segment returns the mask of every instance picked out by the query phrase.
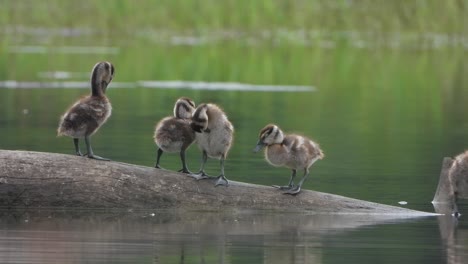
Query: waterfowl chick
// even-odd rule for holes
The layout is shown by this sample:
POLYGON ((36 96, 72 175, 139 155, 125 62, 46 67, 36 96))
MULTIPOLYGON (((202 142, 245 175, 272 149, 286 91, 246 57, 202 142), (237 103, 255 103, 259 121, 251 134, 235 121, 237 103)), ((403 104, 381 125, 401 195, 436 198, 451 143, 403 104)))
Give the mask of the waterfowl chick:
POLYGON ((468 150, 456 156, 453 160, 448 172, 448 178, 450 182, 450 194, 453 198, 453 215, 459 218, 460 214, 458 210, 458 206, 457 204, 459 199, 468 199, 468 150))
POLYGON ((190 98, 182 97, 177 100, 174 107, 174 116, 163 118, 156 126, 154 134, 154 141, 158 147, 157 158, 155 167, 160 169, 159 163, 163 152, 179 152, 183 167, 179 172, 191 174, 187 167, 185 157, 185 150, 191 145, 195 139, 195 134, 190 125, 190 120, 195 109, 195 103, 190 98))
POLYGON ((91 147, 90 138, 107 120, 110 117, 112 109, 111 104, 105 94, 109 84, 113 79, 115 70, 113 65, 109 62, 98 62, 93 68, 91 78, 91 95, 84 97, 73 104, 61 117, 57 131, 59 136, 63 135, 68 136, 73 138, 76 154, 79 156, 83 156, 79 147, 79 139, 84 138, 86 145, 88 158, 103 160, 109 160, 96 155, 95 156, 91 147))
POLYGON ((205 173, 204 168, 208 157, 213 158, 220 159, 221 173, 217 178, 216 186, 221 185, 228 186, 229 182, 225 176, 224 169, 224 163, 228 152, 232 144, 234 130, 233 126, 228 119, 226 115, 217 105, 209 103, 210 104, 202 104, 198 106, 193 115, 191 123, 191 127, 196 133, 196 141, 199 147, 202 151, 202 161, 200 171, 196 174, 192 174, 192 178, 201 179, 211 178, 205 173))
POLYGON ((275 187, 285 191, 285 193, 294 195, 299 193, 304 182, 309 174, 309 169, 316 160, 323 159, 324 155, 318 144, 303 136, 292 134, 284 135, 283 131, 276 125, 270 124, 260 130, 259 139, 254 152, 257 152, 266 146, 265 153, 265 158, 272 166, 284 166, 292 169, 292 173, 288 186, 275 187), (304 169, 304 175, 296 187, 294 184, 294 178, 298 169, 304 169))

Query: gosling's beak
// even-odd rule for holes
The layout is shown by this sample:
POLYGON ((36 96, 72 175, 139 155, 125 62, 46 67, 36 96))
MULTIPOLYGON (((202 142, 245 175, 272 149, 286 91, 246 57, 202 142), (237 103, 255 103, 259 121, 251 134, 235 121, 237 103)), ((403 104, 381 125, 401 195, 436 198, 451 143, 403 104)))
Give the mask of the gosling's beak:
POLYGON ((265 148, 265 143, 263 143, 260 139, 257 143, 256 147, 254 148, 253 152, 256 152, 254 153, 258 152, 263 149, 264 146, 265 148))

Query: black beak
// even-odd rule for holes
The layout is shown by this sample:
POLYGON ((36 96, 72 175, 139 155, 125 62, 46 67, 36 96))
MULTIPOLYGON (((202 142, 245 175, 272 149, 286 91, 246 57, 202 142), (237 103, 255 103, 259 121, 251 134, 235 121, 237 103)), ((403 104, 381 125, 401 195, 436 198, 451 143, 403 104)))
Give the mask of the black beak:
POLYGON ((253 152, 257 153, 258 152, 264 148, 266 144, 264 143, 263 143, 260 139, 257 143, 256 147, 254 148, 253 152))

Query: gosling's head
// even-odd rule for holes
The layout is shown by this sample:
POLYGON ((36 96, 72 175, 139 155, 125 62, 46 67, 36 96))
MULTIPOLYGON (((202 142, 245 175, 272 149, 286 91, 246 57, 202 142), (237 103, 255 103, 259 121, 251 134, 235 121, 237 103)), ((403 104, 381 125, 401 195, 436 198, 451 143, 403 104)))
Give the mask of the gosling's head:
POLYGON ((193 130, 199 133, 206 132, 208 132, 208 114, 207 116, 208 105, 206 104, 200 104, 196 109, 194 113, 193 114, 191 124, 190 124, 193 130))
POLYGON ((184 97, 180 97, 176 102, 174 108, 174 116, 178 118, 185 119, 189 119, 193 116, 192 115, 195 110, 195 104, 190 98, 184 97))
POLYGON ((98 62, 94 67, 92 71, 92 79, 91 81, 93 86, 95 86, 100 87, 103 93, 105 93, 107 87, 112 80, 114 76, 115 70, 114 66, 109 62, 104 61, 106 62, 98 62))
POLYGON ((273 124, 270 124, 261 129, 259 135, 259 139, 256 146, 254 150, 254 152, 258 152, 266 146, 274 144, 278 144, 282 143, 284 138, 284 134, 283 133, 279 127, 273 124))

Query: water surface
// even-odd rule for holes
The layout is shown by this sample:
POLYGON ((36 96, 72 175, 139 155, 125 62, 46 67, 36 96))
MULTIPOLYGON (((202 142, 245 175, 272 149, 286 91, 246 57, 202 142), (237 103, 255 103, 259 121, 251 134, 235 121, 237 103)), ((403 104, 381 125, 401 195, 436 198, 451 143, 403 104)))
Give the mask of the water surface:
POLYGON ((454 231, 453 219, 448 217, 434 217, 415 219, 393 219, 389 216, 349 215, 294 214, 266 212, 180 212, 168 210, 156 211, 121 212, 117 211, 110 212, 39 210, 41 211, 2 211, 0 221, 0 262, 5 263, 279 263, 381 263, 464 263, 468 258, 467 234, 465 228, 454 231))

